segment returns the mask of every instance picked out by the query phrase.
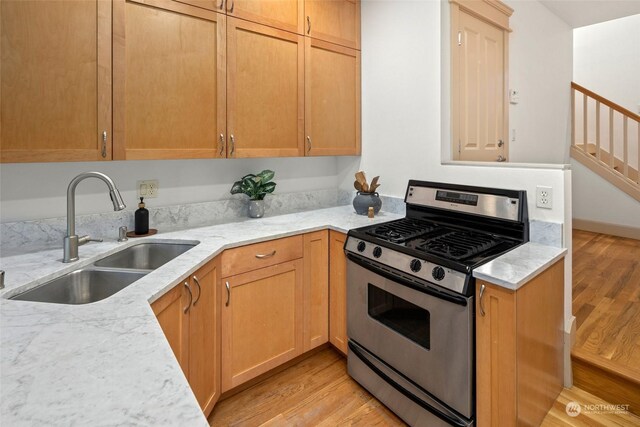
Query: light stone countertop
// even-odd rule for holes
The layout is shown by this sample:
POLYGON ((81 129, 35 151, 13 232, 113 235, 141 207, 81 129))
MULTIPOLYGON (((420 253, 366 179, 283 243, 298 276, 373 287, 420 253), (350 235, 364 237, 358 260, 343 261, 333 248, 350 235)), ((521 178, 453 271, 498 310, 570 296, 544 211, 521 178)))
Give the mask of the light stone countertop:
POLYGON ((516 290, 525 284, 566 255, 568 249, 542 245, 530 242, 516 248, 497 258, 473 270, 473 276, 480 279, 493 283, 512 290, 516 290))
MULTIPOLYGON (((179 231, 121 243, 114 242, 92 243, 80 247, 80 260, 70 265, 61 263, 62 248, 0 258, 0 267, 6 271, 6 288, 0 292, 0 424, 15 426, 50 425, 104 426, 108 425, 203 426, 208 425, 149 305, 182 280, 227 248, 329 228, 343 232, 353 228, 400 218, 401 215, 382 212, 373 219, 355 214, 350 206, 330 208, 179 231), (199 241, 198 245, 109 298, 92 304, 78 305, 48 304, 5 299, 132 245, 148 240, 159 241, 176 240, 199 241)), ((521 286, 565 254, 566 250, 528 243, 475 270, 475 276, 512 289, 521 286)))

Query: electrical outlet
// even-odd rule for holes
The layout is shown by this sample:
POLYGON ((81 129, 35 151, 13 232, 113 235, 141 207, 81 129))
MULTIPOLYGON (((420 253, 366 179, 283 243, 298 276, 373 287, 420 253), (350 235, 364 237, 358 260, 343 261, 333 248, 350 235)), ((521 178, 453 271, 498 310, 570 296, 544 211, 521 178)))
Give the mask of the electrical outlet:
POLYGON ((552 187, 542 186, 536 186, 536 206, 539 208, 552 209, 552 202, 553 192, 552 187))
POLYGON ((152 180, 147 180, 137 181, 138 197, 152 198, 156 198, 158 193, 159 187, 159 181, 156 179, 152 180))

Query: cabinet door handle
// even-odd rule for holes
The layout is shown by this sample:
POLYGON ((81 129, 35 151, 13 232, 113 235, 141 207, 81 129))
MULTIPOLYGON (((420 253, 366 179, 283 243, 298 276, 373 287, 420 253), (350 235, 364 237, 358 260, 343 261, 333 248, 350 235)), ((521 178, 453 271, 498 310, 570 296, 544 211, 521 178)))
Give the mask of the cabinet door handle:
POLYGON ((311 25, 310 16, 308 16, 306 17, 307 21, 307 34, 310 34, 311 29, 311 25))
POLYGON ((221 0, 219 7, 220 10, 223 10, 224 4, 224 0, 221 0))
POLYGON ((106 158, 107 156, 106 148, 107 140, 107 132, 105 129, 102 133, 102 141, 101 154, 103 158, 106 158))
POLYGON ((227 293, 227 299, 225 305, 225 306, 229 306, 230 302, 230 285, 228 281, 226 281, 225 284, 226 289, 227 293))
POLYGON ((312 142, 310 136, 307 136, 307 153, 310 153, 312 146, 312 142))
POLYGON ((189 285, 185 280, 184 285, 188 292, 189 296, 189 301, 187 305, 183 308, 183 313, 187 313, 192 303, 193 297, 190 286, 189 285))
POLYGON ((484 307, 484 303, 483 299, 484 293, 486 286, 483 284, 482 284, 480 289, 479 300, 480 315, 484 317, 486 314, 484 307))
POLYGON ((505 162, 507 159, 501 155, 500 154, 496 160, 498 162, 505 162))
POLYGON ((235 139, 233 134, 231 134, 230 137, 231 146, 230 157, 233 157, 235 150, 235 139))
POLYGON ((219 144, 220 148, 219 151, 219 155, 221 158, 224 154, 225 146, 224 141, 225 143, 224 135, 225 134, 221 133, 219 135, 219 144))
POLYGON ((276 250, 274 250, 270 253, 266 254, 256 254, 255 257, 259 259, 269 258, 275 255, 276 254, 276 250))
POLYGON ((198 302, 201 296, 201 293, 202 291, 200 283, 197 277, 194 274, 193 279, 198 288, 198 295, 196 299, 193 303, 192 305, 195 306, 197 302, 198 302))
POLYGON ((232 0, 231 6, 229 10, 229 13, 233 13, 234 10, 235 2, 236 1, 232 0))

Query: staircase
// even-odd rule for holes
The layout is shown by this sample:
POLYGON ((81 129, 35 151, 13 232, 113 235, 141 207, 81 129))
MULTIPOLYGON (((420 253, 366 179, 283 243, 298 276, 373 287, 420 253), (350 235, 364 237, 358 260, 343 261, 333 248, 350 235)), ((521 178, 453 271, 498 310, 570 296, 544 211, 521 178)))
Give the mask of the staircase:
POLYGON ((573 82, 571 86, 572 112, 572 142, 570 150, 571 156, 594 172, 640 202, 640 116, 573 82))

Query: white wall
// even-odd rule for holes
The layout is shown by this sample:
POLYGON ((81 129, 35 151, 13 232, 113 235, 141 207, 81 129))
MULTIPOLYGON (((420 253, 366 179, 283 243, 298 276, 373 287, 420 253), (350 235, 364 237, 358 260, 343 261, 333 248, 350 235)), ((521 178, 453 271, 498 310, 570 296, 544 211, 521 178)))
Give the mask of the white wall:
POLYGON ((573 74, 573 78, 575 82, 595 92, 636 113, 640 112, 640 14, 580 28, 574 29, 573 74))
MULTIPOLYGON (((517 163, 539 163, 556 164, 568 162, 570 137, 570 86, 572 75, 572 28, 537 1, 526 1, 506 0, 507 4, 515 10, 509 21, 512 31, 509 36, 509 88, 519 91, 520 101, 516 104, 509 104, 509 161, 517 163), (517 137, 513 141, 513 131, 517 137)), ((442 7, 441 12, 442 37, 441 50, 442 84, 441 88, 442 112, 448 112, 450 108, 450 57, 449 53, 450 39, 450 20, 449 7, 442 7)), ((442 134, 443 160, 450 160, 450 126, 449 113, 442 116, 442 134)))
MULTIPOLYGON (((231 197, 229 191, 233 182, 248 173, 256 173, 264 169, 271 169, 276 172, 277 194, 318 189, 328 189, 337 187, 336 157, 318 158, 294 158, 209 160, 135 161, 10 164, 1 164, 0 169, 0 216, 1 222, 66 216, 66 191, 69 181, 79 173, 91 170, 102 171, 112 178, 121 192, 129 210, 137 209, 136 192, 136 180, 159 179, 158 198, 146 200, 148 208, 180 204, 226 199, 231 197)), ((96 213, 110 211, 112 207, 105 185, 100 180, 90 179, 80 183, 77 189, 76 213, 81 214, 96 213)))
POLYGON ((573 218, 637 228, 640 228, 640 203, 591 171, 577 161, 572 160, 573 184, 572 188, 573 214, 573 218))

